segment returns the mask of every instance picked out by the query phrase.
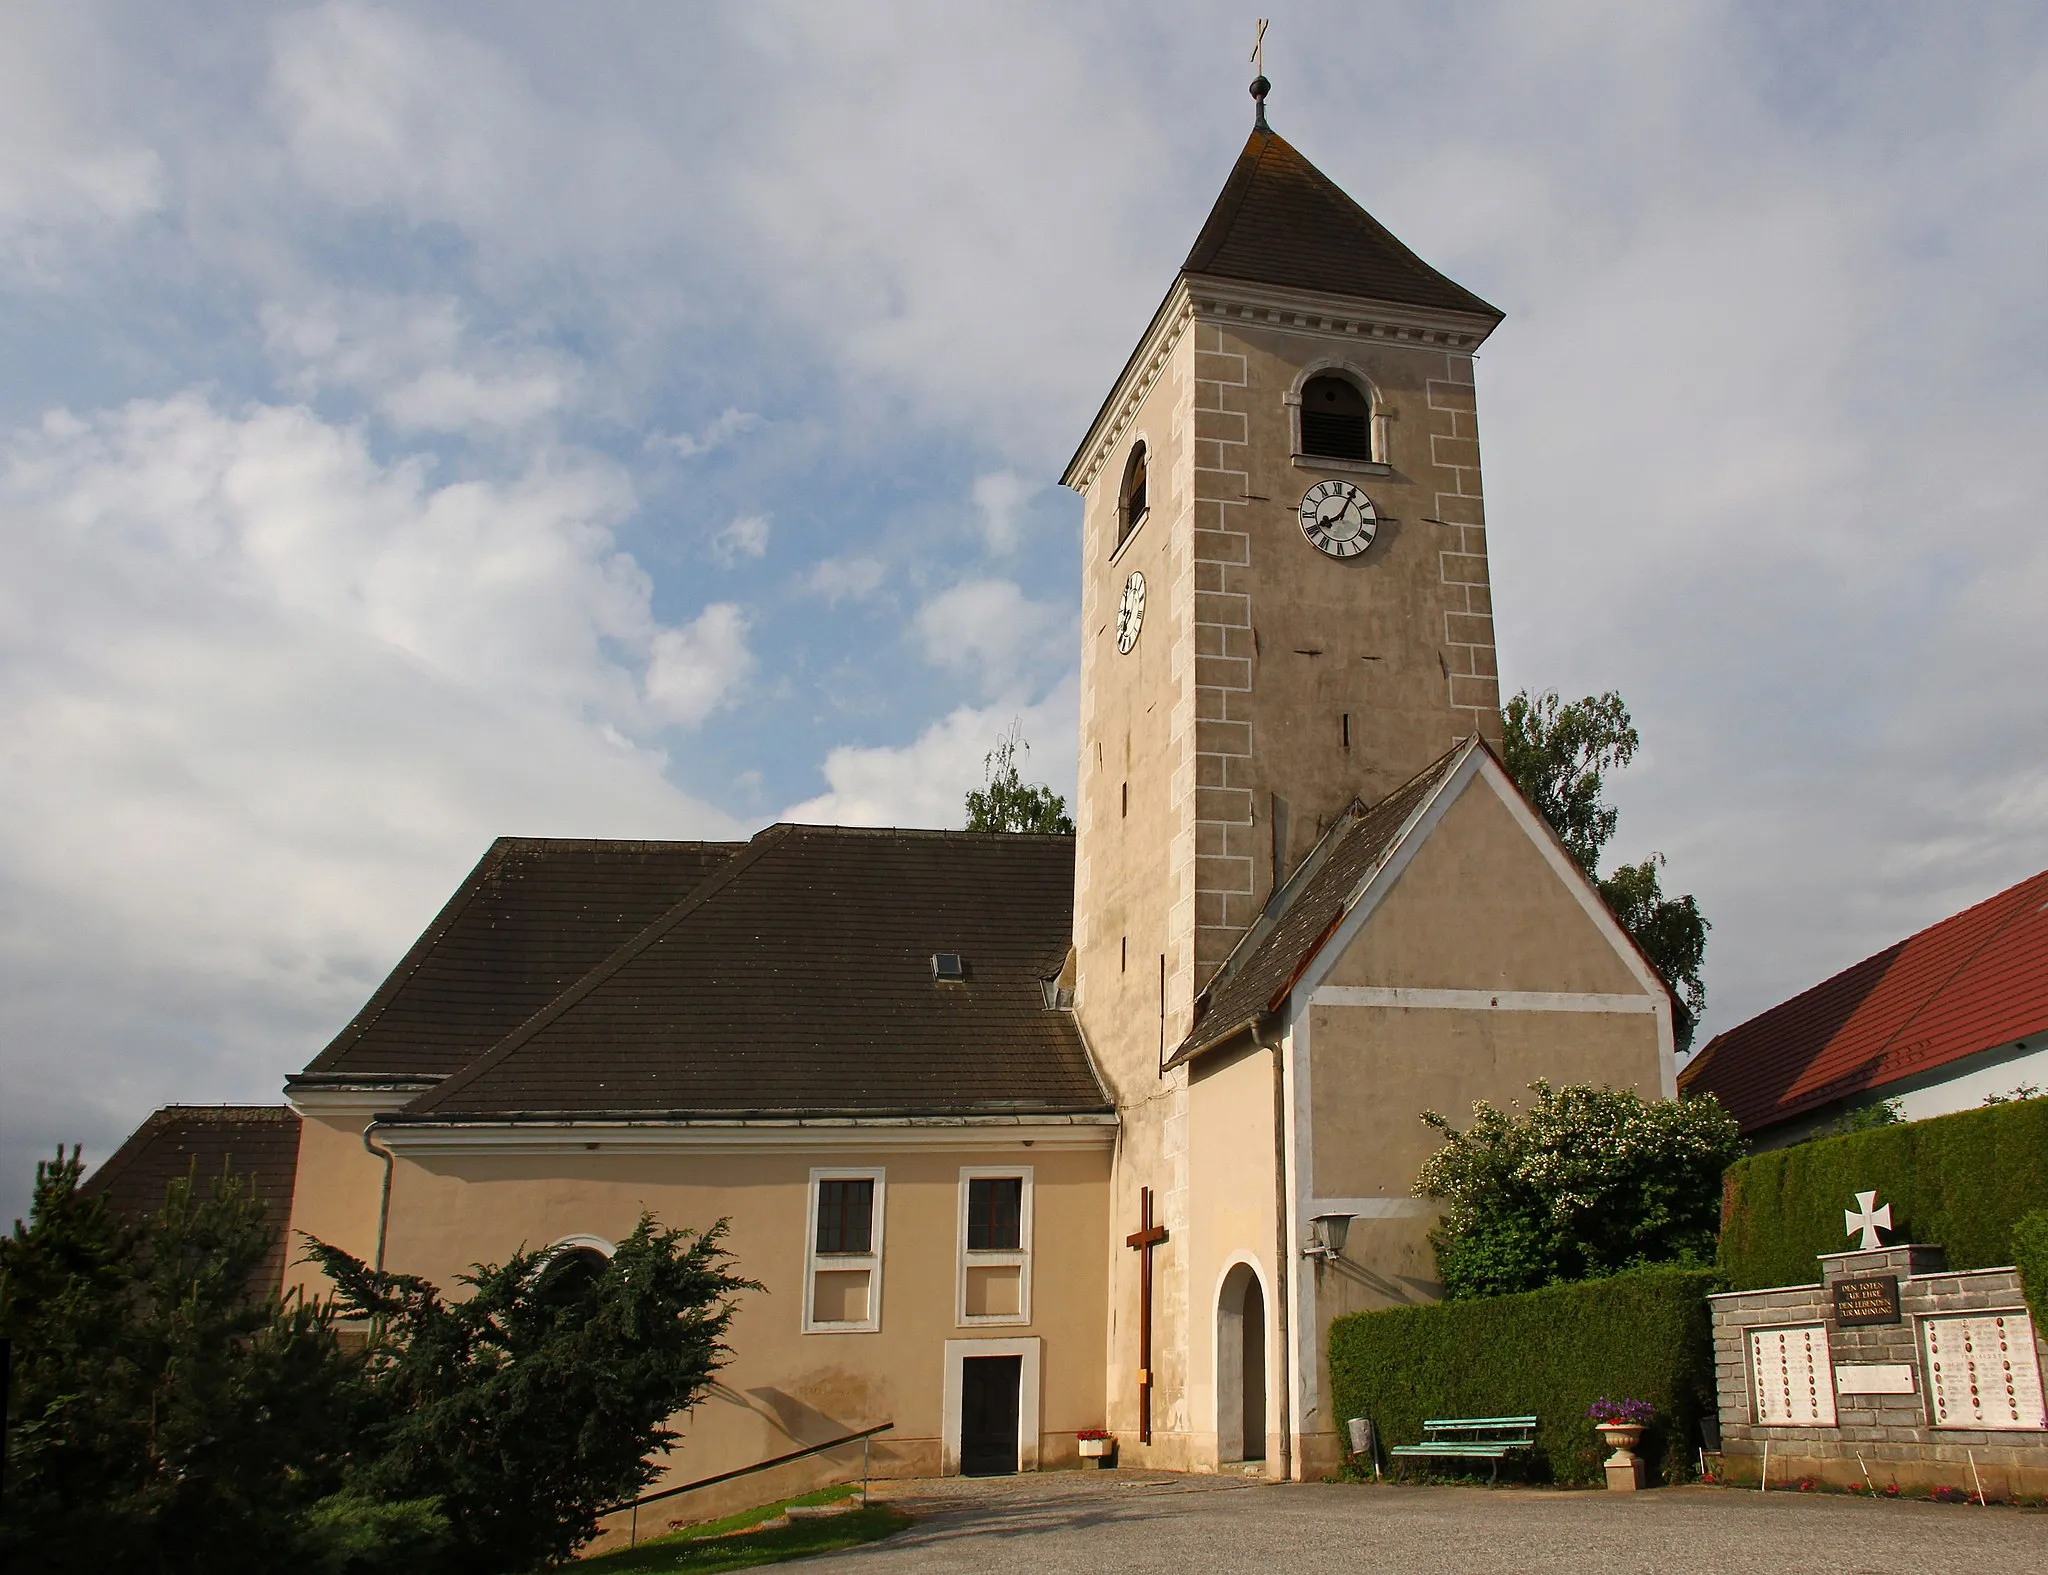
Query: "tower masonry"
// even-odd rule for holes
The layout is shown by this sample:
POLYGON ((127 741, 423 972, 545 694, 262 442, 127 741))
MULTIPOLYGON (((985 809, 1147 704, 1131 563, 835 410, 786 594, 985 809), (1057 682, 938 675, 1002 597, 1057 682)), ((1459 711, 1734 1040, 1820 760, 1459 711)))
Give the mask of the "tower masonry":
MULTIPOLYGON (((1138 1265, 1115 1232, 1138 1221, 1140 1188, 1153 1189, 1168 1236, 1190 1230, 1191 1069, 1166 1065, 1201 1013, 1202 994, 1283 883, 1349 805, 1382 799, 1464 737, 1499 742, 1500 718, 1472 358, 1502 314, 1422 261, 1265 123, 1261 78, 1258 121, 1180 272, 1100 409, 1063 479, 1085 498, 1082 683, 1076 903, 1077 1013, 1119 1104, 1124 1133, 1112 1193, 1111 1416, 1120 1430, 1132 1424, 1118 1396, 1146 1394, 1158 1463, 1216 1460, 1218 1445, 1192 1410, 1191 1313, 1211 1292, 1188 1282, 1199 1252, 1160 1249, 1149 1368, 1131 1326, 1138 1265)), ((1281 1115, 1255 1110, 1270 1174, 1281 1115)))
POLYGON ((1085 498, 1077 945, 1083 1018, 1121 1093, 1156 1083, 1161 1050, 1187 1030, 1193 1002, 1287 872, 1353 798, 1377 800, 1465 735, 1499 742, 1499 706, 1472 355, 1501 318, 1495 308, 1427 266, 1265 123, 1262 114, 1178 277, 1117 381, 1063 479, 1085 498))

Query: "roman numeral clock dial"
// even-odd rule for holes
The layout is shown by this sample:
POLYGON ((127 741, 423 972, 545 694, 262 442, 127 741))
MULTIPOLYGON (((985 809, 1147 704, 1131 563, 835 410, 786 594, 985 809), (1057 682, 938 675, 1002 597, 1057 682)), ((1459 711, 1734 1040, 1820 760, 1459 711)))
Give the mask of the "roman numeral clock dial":
POLYGON ((1363 553, 1375 538, 1378 521, 1373 504, 1356 486, 1341 480, 1324 480, 1313 485, 1304 496, 1299 509, 1300 524, 1306 539, 1322 553, 1339 558, 1348 558, 1363 553))
POLYGON ((1133 571, 1128 578, 1120 601, 1117 620, 1117 647, 1120 654, 1128 654, 1136 644, 1141 629, 1145 605, 1145 581, 1142 573, 1133 571))

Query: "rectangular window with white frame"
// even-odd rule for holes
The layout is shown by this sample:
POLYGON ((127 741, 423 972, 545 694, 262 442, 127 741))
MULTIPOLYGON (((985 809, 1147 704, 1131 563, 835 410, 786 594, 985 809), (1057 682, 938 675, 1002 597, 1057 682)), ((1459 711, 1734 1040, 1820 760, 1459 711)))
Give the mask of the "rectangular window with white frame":
POLYGON ((815 1168, 810 1177, 803 1326, 806 1333, 879 1331, 881 1313, 885 1170, 815 1168))
POLYGON ((959 1199, 960 1221, 956 1319, 960 1326, 1030 1324, 1031 1318, 1033 1171, 1030 1166, 979 1166, 960 1169, 959 1199))

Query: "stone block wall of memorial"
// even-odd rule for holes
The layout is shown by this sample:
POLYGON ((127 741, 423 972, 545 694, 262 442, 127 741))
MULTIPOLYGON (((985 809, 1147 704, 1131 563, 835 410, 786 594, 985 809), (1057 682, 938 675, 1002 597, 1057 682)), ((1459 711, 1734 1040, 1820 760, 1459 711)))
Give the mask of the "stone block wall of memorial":
POLYGON ((2016 1268, 1949 1272, 1941 1246, 1903 1244, 1822 1256, 1818 1284, 1719 1294, 1711 1298, 1720 1434, 1720 1471, 1729 1481, 1759 1482, 1768 1444, 1768 1486, 1788 1486, 1808 1477, 1839 1488, 1870 1481, 1881 1492, 1892 1482, 1908 1493, 1946 1485, 1999 1498, 2048 1494, 2048 1413, 2044 1413, 2042 1374, 2048 1358, 2025 1306, 2016 1268))

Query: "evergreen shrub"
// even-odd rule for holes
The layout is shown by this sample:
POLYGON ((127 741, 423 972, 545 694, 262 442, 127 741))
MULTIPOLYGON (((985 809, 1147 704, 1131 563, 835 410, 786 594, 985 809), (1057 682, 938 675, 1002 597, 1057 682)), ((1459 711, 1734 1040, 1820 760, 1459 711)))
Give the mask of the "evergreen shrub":
POLYGON ((2048 1099, 2034 1098, 1812 1141, 1751 1156, 1730 1167, 1724 1179, 1719 1267, 1729 1288, 1741 1290, 1817 1282, 1817 1255, 1847 1250, 1854 1244, 1843 1228, 1843 1210, 1855 1207, 1855 1194, 1874 1189, 1891 1210, 1893 1241, 1945 1245, 1950 1267, 1961 1271, 2012 1264, 2014 1227, 2030 1211, 2048 1208, 2048 1099))
POLYGON ((1598 1484, 1607 1452, 1586 1413, 1600 1397, 1627 1397, 1652 1403, 1657 1413, 1638 1452, 1666 1482, 1691 1476, 1701 1417, 1715 1404, 1707 1294, 1718 1286, 1713 1271, 1657 1266, 1598 1280, 1503 1296, 1354 1314, 1332 1322, 1329 1352, 1337 1428, 1356 1416, 1374 1421, 1384 1447, 1420 1441, 1425 1419, 1530 1414, 1539 1418, 1533 1476, 1570 1484, 1598 1484))
POLYGON ((2012 1242, 2012 1258, 2020 1271, 2025 1298, 2035 1324, 2044 1334, 2048 1334, 2048 1210, 2039 1210, 2022 1217, 2015 1227, 2012 1242))

